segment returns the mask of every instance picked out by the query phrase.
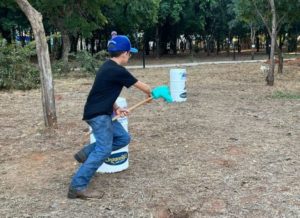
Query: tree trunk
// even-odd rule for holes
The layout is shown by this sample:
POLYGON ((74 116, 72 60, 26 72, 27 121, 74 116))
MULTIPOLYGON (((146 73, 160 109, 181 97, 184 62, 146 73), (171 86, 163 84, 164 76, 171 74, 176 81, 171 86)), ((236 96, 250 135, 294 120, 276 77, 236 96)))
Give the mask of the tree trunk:
POLYGON ((191 55, 192 59, 194 55, 193 52, 192 39, 189 35, 187 39, 189 43, 189 51, 191 55))
POLYGON ((206 39, 206 46, 207 52, 207 56, 210 56, 210 50, 211 52, 210 43, 210 39, 206 39))
POLYGON ((297 34, 295 34, 289 33, 288 36, 288 52, 296 52, 297 54, 297 34))
POLYGON ((283 39, 280 35, 279 46, 278 46, 277 42, 276 45, 278 52, 278 57, 279 61, 278 66, 278 73, 281 74, 283 73, 283 58, 284 60, 283 56, 282 47, 285 40, 285 36, 283 33, 283 39))
POLYGON ((95 53, 95 38, 93 35, 91 38, 91 51, 90 51, 93 56, 95 53))
POLYGON ((281 74, 283 73, 283 58, 282 51, 279 47, 278 49, 278 57, 279 61, 278 66, 278 73, 281 74))
POLYGON ((260 41, 258 36, 256 36, 256 48, 257 50, 255 51, 259 52, 260 48, 260 41))
POLYGON ((51 65, 49 56, 49 52, 46 38, 44 28, 42 21, 42 15, 37 11, 29 4, 27 0, 15 0, 28 19, 32 27, 33 31, 35 37, 38 60, 40 70, 40 74, 42 89, 41 88, 42 94, 42 98, 44 117, 45 125, 51 127, 57 127, 57 121, 55 105, 54 90, 53 82, 52 77, 51 65))
POLYGON ((170 47, 173 52, 174 55, 178 54, 177 53, 177 38, 175 37, 173 38, 172 38, 171 42, 170 47))
POLYGON ((83 48, 83 38, 81 34, 80 39, 80 49, 82 52, 83 48))
POLYGON ((71 42, 70 47, 70 52, 73 53, 77 53, 77 49, 78 39, 78 34, 75 38, 75 36, 71 36, 70 44, 71 42))
POLYGON ((270 69, 267 76, 266 81, 267 81, 267 85, 273 86, 274 84, 274 78, 275 62, 274 58, 275 54, 276 38, 277 32, 276 13, 276 12, 274 0, 269 0, 269 3, 271 7, 272 17, 272 27, 271 40, 271 44, 270 61, 270 69))
POLYGON ((226 47, 227 45, 226 50, 227 56, 231 55, 230 54, 230 49, 231 35, 230 30, 228 34, 228 39, 226 43, 226 47))
POLYGON ((219 55, 220 49, 220 39, 218 37, 217 42, 217 48, 216 55, 219 55))
POLYGON ((268 33, 268 32, 265 33, 266 39, 265 47, 266 49, 266 55, 267 53, 269 60, 270 58, 270 37, 271 37, 268 33))
POLYGON ((251 60, 254 60, 254 56, 255 42, 256 32, 255 27, 251 24, 250 23, 251 35, 251 60))
POLYGON ((159 28, 159 24, 157 24, 156 29, 156 58, 159 58, 160 56, 160 43, 159 28))
POLYGON ((62 49, 62 59, 65 66, 69 65, 68 64, 68 59, 70 48, 70 39, 68 34, 67 31, 63 30, 61 32, 63 44, 62 49))
POLYGON ((53 52, 52 56, 57 60, 61 59, 62 53, 62 48, 61 41, 57 39, 59 38, 55 37, 53 39, 53 52))

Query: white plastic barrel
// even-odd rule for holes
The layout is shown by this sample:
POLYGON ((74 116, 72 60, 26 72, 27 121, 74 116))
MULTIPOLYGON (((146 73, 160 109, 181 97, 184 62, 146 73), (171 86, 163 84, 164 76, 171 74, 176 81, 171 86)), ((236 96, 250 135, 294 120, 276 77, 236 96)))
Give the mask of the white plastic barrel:
MULTIPOLYGON (((122 97, 118 97, 116 101, 116 104, 121 108, 127 108, 127 103, 126 99, 122 97)), ((128 132, 128 118, 126 117, 120 117, 118 120, 122 125, 124 129, 128 132)))
POLYGON ((113 173, 122 171, 128 168, 129 166, 129 160, 128 145, 118 150, 112 152, 111 154, 97 170, 98 173, 113 173))
POLYGON ((174 102, 181 102, 186 101, 187 97, 186 88, 186 77, 187 77, 186 73, 186 69, 183 69, 178 68, 174 69, 170 69, 170 92, 174 102))
MULTIPOLYGON (((97 172, 102 173, 113 173, 122 171, 128 168, 129 166, 129 154, 128 145, 126 145, 126 146, 118 150, 112 152, 111 154, 98 169, 97 172)), ((125 98, 119 97, 118 98, 116 102, 117 105, 122 108, 126 108, 127 107, 127 103, 125 98)), ((124 118, 119 118, 118 120, 127 132, 128 132, 128 122, 127 117, 122 117, 124 118)), ((91 143, 95 142, 95 138, 94 137, 91 133, 90 142, 91 143)))

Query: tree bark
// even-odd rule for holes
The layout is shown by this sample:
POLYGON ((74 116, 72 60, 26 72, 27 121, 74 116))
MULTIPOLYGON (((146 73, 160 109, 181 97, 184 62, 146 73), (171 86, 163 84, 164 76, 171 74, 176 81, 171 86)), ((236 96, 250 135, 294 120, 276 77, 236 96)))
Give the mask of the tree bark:
POLYGON ((274 79, 275 61, 274 57, 275 55, 276 37, 277 33, 277 29, 276 14, 276 10, 274 0, 269 0, 269 3, 271 7, 272 19, 272 25, 271 40, 271 44, 270 61, 270 69, 266 78, 267 84, 268 85, 273 86, 274 84, 274 79))
POLYGON ((67 31, 63 30, 62 29, 61 34, 63 43, 62 52, 62 59, 65 66, 69 65, 68 64, 68 60, 69 60, 68 58, 71 44, 70 43, 70 39, 68 34, 67 31))
POLYGON ((42 99, 44 118, 45 126, 50 127, 57 127, 57 121, 55 105, 54 90, 53 82, 52 77, 51 63, 50 62, 48 46, 42 21, 42 15, 37 11, 33 8, 27 0, 15 0, 28 19, 32 27, 33 31, 35 37, 38 60, 40 72, 42 99))
POLYGON ((77 34, 76 38, 75 36, 71 36, 70 45, 70 52, 73 53, 77 53, 77 49, 78 39, 79 38, 77 34))
POLYGON ((177 53, 177 38, 176 37, 172 37, 171 44, 170 45, 170 49, 173 50, 173 54, 176 55, 177 53))
POLYGON ((95 52, 94 46, 95 48, 95 37, 93 37, 95 36, 91 37, 91 50, 90 52, 93 56, 95 52))
POLYGON ((157 24, 156 29, 156 37, 155 35, 156 41, 156 58, 158 59, 160 56, 160 41, 159 28, 159 24, 157 24))
POLYGON ((83 49, 83 38, 81 34, 80 39, 80 51, 84 50, 83 49))
POLYGON ((218 37, 217 42, 217 48, 216 55, 219 55, 220 49, 220 39, 218 37))
POLYGON ((279 59, 278 66, 278 73, 281 74, 283 73, 283 56, 282 51, 279 47, 278 49, 278 61, 279 59))
POLYGON ((260 50, 260 40, 258 36, 256 36, 256 51, 259 52, 260 50))
POLYGON ((231 37, 231 33, 229 30, 228 35, 228 39, 226 43, 226 47, 227 45, 226 50, 227 56, 231 55, 230 54, 230 45, 231 37))
POLYGON ((254 42, 255 44, 256 30, 253 24, 251 22, 250 26, 251 32, 251 59, 254 60, 254 52, 255 46, 254 42))
POLYGON ((210 38, 207 38, 206 36, 206 44, 207 56, 210 56, 210 50, 211 52, 210 45, 210 38))

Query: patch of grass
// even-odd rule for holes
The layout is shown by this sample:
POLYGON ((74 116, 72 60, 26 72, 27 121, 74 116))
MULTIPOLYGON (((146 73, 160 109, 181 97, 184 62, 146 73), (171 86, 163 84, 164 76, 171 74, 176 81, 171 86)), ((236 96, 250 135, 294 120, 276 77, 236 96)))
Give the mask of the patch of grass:
POLYGON ((300 99, 300 94, 293 93, 287 92, 277 91, 273 93, 271 97, 275 99, 300 99))
POLYGON ((283 54, 284 59, 295 58, 300 58, 300 53, 287 53, 283 54))

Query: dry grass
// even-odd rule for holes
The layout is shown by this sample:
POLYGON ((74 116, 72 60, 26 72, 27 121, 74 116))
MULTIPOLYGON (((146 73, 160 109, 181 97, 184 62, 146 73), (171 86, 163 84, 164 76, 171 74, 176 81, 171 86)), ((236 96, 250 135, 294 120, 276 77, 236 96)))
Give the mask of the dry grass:
MULTIPOLYGON (((71 176, 78 166, 72 158, 73 153, 79 149, 86 124, 81 121, 82 108, 93 79, 63 79, 55 81, 57 111, 59 126, 56 130, 44 130, 40 94, 38 90, 25 92, 0 92, 1 107, 0 111, 1 133, 0 172, 1 176, 0 191, 0 217, 178 217, 300 217, 300 211, 300 168, 300 143, 300 103, 298 99, 273 99, 272 94, 277 91, 300 94, 300 71, 297 65, 286 66, 284 75, 276 75, 274 87, 267 87, 259 64, 237 64, 235 65, 211 65, 187 68, 188 76, 187 86, 188 100, 183 103, 167 104, 161 101, 155 101, 135 111, 129 118, 129 128, 133 138, 130 148, 130 168, 124 172, 108 175, 97 175, 91 183, 91 187, 105 192, 103 199, 98 201, 67 200, 66 195, 71 176)), ((135 76, 153 86, 168 84, 168 69, 132 70, 135 76)), ((121 93, 126 99, 131 106, 145 97, 133 88, 121 93)))

